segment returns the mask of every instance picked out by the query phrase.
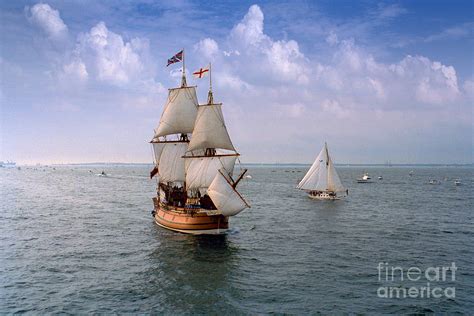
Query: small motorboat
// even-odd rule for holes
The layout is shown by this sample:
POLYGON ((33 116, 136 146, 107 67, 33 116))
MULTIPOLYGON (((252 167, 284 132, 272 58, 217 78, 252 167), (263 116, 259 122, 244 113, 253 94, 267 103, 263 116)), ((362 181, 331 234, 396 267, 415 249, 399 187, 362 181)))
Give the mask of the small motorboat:
POLYGON ((429 179, 429 184, 432 185, 437 185, 441 183, 439 181, 435 179, 431 179, 430 181, 429 179))
POLYGON ((414 172, 412 169, 409 173, 409 176, 413 176, 414 172))
POLYGON ((454 182, 455 185, 458 186, 462 185, 462 184, 460 179, 455 179, 454 182))
POLYGON ((384 177, 380 176, 379 175, 378 180, 383 180, 383 178, 384 177))
POLYGON ((357 179, 357 183, 372 183, 371 178, 368 173, 364 173, 364 175, 360 178, 357 179))

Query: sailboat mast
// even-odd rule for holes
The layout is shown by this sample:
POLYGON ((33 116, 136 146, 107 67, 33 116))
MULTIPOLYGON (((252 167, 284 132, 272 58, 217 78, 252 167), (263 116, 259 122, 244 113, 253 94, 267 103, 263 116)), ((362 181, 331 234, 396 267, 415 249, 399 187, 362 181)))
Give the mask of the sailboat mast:
POLYGON ((185 51, 183 47, 182 53, 183 51, 182 62, 182 80, 181 87, 185 87, 187 86, 185 74, 185 51))
POLYGON ((327 176, 326 183, 326 191, 328 191, 329 187, 330 179, 330 175, 331 177, 329 170, 329 155, 328 151, 327 142, 325 142, 325 146, 326 160, 326 178, 327 176))
POLYGON ((209 80, 210 86, 209 84, 208 100, 208 104, 213 104, 212 84, 212 66, 210 62, 209 64, 209 80))
POLYGON ((327 146, 327 142, 325 142, 325 146, 326 160, 326 166, 329 166, 329 155, 327 146))

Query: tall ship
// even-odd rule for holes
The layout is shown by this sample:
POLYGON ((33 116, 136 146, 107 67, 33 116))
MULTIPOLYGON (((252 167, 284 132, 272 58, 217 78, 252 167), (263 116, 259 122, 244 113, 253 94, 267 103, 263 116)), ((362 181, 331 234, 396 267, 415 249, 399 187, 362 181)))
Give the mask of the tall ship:
POLYGON ((313 199, 324 200, 335 200, 340 198, 342 193, 348 194, 348 190, 344 188, 335 168, 334 164, 329 154, 327 144, 326 142, 321 151, 308 171, 298 185, 297 188, 308 192, 308 196, 313 199))
POLYGON ((239 156, 228 134, 222 111, 222 103, 216 103, 213 96, 210 66, 195 73, 199 79, 207 72, 210 80, 207 103, 199 105, 195 86, 188 86, 186 80, 183 50, 168 60, 168 65, 177 62, 183 62, 181 86, 169 89, 169 93, 163 112, 151 143, 153 147, 155 167, 150 174, 151 178, 157 175, 157 195, 153 198, 154 208, 152 214, 156 223, 162 227, 183 233, 202 234, 223 234, 229 227, 229 217, 234 216, 250 206, 236 189, 238 184, 247 170, 243 170, 234 181, 233 175, 235 163, 239 156))

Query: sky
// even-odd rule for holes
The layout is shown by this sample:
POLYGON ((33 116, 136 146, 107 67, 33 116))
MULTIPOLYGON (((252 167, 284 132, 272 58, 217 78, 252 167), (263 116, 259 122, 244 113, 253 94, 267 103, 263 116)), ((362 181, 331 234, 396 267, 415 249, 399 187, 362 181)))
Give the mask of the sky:
POLYGON ((55 1, 0 1, 0 161, 13 160, 20 164, 103 162, 152 162, 152 151, 149 143, 163 110, 169 88, 176 87, 180 81, 180 63, 166 68, 166 60, 185 48, 188 85, 198 85, 198 99, 204 104, 209 84, 207 79, 194 79, 189 73, 212 62, 214 100, 223 103, 223 111, 231 138, 244 163, 312 163, 326 141, 335 163, 473 163, 474 45, 474 1, 264 1, 260 2, 172 1, 55 1))

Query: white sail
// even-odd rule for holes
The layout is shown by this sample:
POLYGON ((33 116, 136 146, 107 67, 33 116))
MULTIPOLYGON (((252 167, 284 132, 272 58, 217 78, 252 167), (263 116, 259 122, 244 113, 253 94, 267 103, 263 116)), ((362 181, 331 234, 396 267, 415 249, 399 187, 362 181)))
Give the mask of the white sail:
POLYGON ((337 192, 343 192, 346 190, 345 189, 337 173, 331 158, 329 156, 328 175, 328 191, 337 192))
POLYGON ((160 157, 158 171, 159 169, 160 182, 178 182, 176 181, 185 182, 185 162, 183 156, 187 150, 188 144, 187 142, 170 142, 165 145, 160 157))
POLYGON ((218 148, 236 151, 231 141, 224 121, 221 104, 208 104, 199 106, 192 138, 189 145, 189 150, 203 149, 208 148, 218 148))
POLYGON ((185 158, 186 182, 186 190, 204 188, 208 188, 211 183, 220 169, 223 168, 228 174, 232 175, 237 155, 230 156, 221 156, 201 157, 185 158))
POLYGON ((225 216, 233 216, 239 213, 246 208, 250 206, 235 189, 231 184, 229 179, 219 170, 219 171, 210 185, 208 189, 208 194, 211 199, 219 212, 225 216))
POLYGON ((166 143, 160 142, 153 142, 152 140, 153 152, 154 150, 155 164, 158 168, 161 155, 166 143))
POLYGON ((160 122, 155 132, 155 137, 158 137, 172 134, 189 133, 193 131, 198 108, 198 102, 195 87, 182 87, 180 88, 170 89, 167 102, 160 120, 160 122))
POLYGON ((336 171, 333 163, 330 157, 328 151, 326 143, 325 145, 317 157, 315 161, 309 170, 304 177, 300 182, 296 188, 304 190, 329 191, 336 192, 344 191, 344 188, 336 171))

